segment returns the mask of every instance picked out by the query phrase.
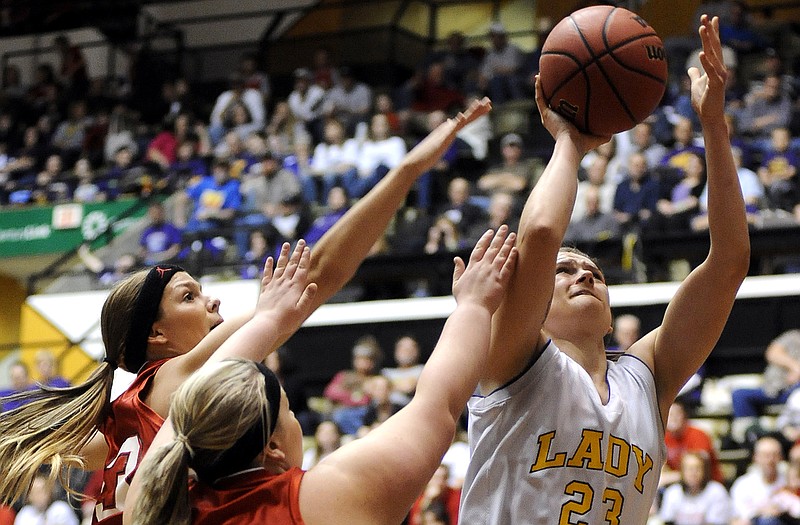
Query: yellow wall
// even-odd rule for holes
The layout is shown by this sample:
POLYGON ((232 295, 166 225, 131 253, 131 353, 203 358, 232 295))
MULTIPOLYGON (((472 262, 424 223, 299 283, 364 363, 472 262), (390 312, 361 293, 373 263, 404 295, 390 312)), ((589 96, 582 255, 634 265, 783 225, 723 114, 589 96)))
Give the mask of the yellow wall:
POLYGON ((39 380, 35 368, 35 355, 40 350, 48 350, 56 357, 59 367, 58 373, 74 383, 84 381, 97 365, 79 346, 71 344, 67 337, 36 311, 25 303, 21 308, 20 329, 20 359, 29 365, 33 380, 39 380))

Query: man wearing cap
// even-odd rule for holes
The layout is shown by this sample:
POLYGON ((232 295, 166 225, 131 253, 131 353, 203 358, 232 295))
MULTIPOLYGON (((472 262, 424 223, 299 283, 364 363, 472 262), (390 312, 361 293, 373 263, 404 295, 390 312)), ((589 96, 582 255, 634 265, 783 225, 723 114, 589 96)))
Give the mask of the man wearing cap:
POLYGON ((319 142, 322 136, 321 121, 322 110, 325 96, 325 91, 319 86, 313 83, 310 70, 303 68, 299 68, 294 71, 294 89, 287 98, 290 110, 297 122, 294 136, 311 136, 314 142, 319 142))
POLYGON ((491 194, 500 191, 512 194, 518 200, 528 193, 529 189, 533 187, 543 171, 543 166, 538 166, 530 159, 523 158, 523 140, 521 136, 515 133, 508 133, 500 140, 502 161, 499 165, 491 167, 486 174, 480 177, 477 182, 477 189, 484 194, 491 194))
POLYGON ((501 104, 509 100, 524 98, 523 81, 520 72, 523 62, 524 56, 519 47, 508 41, 505 27, 500 22, 493 22, 488 30, 491 41, 491 47, 485 56, 480 69, 479 88, 486 93, 495 104, 501 104))

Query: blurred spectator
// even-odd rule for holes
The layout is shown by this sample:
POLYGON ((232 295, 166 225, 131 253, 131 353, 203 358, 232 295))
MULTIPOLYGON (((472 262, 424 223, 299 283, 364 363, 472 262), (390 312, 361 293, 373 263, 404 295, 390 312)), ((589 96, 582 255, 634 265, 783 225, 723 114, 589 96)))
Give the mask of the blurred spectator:
POLYGON ((326 118, 335 118, 343 123, 348 134, 354 135, 358 124, 367 122, 372 105, 372 89, 366 84, 356 78, 351 68, 347 66, 339 68, 340 80, 326 92, 322 108, 323 114, 326 118))
POLYGON ((356 176, 358 156, 358 143, 354 140, 348 140, 345 129, 342 123, 335 119, 330 119, 324 125, 324 140, 316 145, 310 160, 309 168, 311 177, 304 180, 307 186, 304 191, 306 195, 315 195, 314 201, 322 203, 322 199, 334 185, 344 185, 344 178, 351 179, 356 176))
POLYGON ((502 137, 500 142, 502 162, 492 167, 477 180, 477 188, 484 194, 490 194, 497 191, 502 191, 513 195, 522 200, 531 188, 535 185, 543 170, 543 166, 537 164, 531 159, 523 158, 523 140, 521 136, 515 133, 508 133, 502 137))
POLYGON ((58 365, 55 357, 49 350, 39 350, 35 356, 35 363, 38 374, 38 382, 49 387, 62 388, 70 387, 71 383, 63 377, 58 374, 58 365))
POLYGON ((26 97, 30 107, 33 113, 36 117, 56 111, 59 95, 59 88, 56 79, 55 73, 52 65, 48 63, 41 63, 35 67, 33 81, 27 90, 26 97))
POLYGON ((612 335, 612 341, 608 348, 609 351, 614 351, 622 353, 628 350, 632 344, 639 340, 641 333, 641 321, 636 315, 630 314, 621 314, 614 318, 612 335))
MULTIPOLYGON (((464 126, 457 134, 457 138, 464 142, 469 147, 469 151, 474 160, 481 161, 478 165, 481 172, 486 168, 483 162, 487 157, 489 153, 489 143, 494 137, 491 118, 487 114, 481 116, 464 126)), ((464 107, 467 108, 474 102, 480 100, 477 94, 467 96, 464 107)))
POLYGON ((600 189, 595 186, 589 186, 583 193, 585 213, 579 220, 570 222, 564 237, 564 242, 568 244, 603 241, 620 237, 621 227, 614 214, 600 210, 600 189))
POLYGON ((670 407, 665 434, 665 440, 667 451, 667 458, 660 475, 659 486, 663 487, 682 481, 682 461, 687 453, 701 453, 708 464, 708 478, 721 483, 724 479, 714 444, 711 438, 707 433, 690 422, 687 404, 677 399, 670 407))
POLYGON ((461 177, 457 177, 452 179, 448 185, 447 195, 448 201, 437 208, 437 215, 445 217, 451 222, 456 229, 459 237, 467 234, 475 224, 482 220, 485 213, 481 207, 472 203, 470 199, 471 187, 469 181, 461 177))
POLYGON ((308 436, 313 435, 318 425, 320 416, 308 407, 305 381, 298 372, 296 364, 288 347, 283 346, 268 355, 264 362, 266 366, 276 374, 285 392, 294 413, 301 426, 304 435, 308 436))
POLYGON ((328 49, 324 47, 320 47, 314 50, 312 58, 312 68, 309 72, 314 84, 321 88, 324 92, 328 90, 338 83, 340 79, 338 69, 332 64, 330 53, 328 49))
POLYGON ((205 128, 200 122, 194 122, 192 117, 187 113, 180 113, 164 121, 162 129, 148 144, 144 160, 155 164, 161 172, 166 172, 177 160, 177 153, 178 145, 188 139, 193 140, 201 155, 210 153, 210 142, 205 128))
POLYGON ((464 244, 461 233, 456 225, 451 218, 445 215, 440 215, 435 218, 433 225, 428 229, 427 241, 424 247, 425 253, 430 254, 441 252, 454 252, 460 250, 464 244))
POLYGON ((523 54, 519 47, 509 42, 505 27, 500 22, 493 22, 488 30, 491 41, 491 46, 484 57, 480 67, 479 88, 490 97, 493 103, 499 105, 511 100, 519 99, 524 97, 523 80, 521 73, 521 69, 523 62, 523 54))
POLYGON ((242 258, 242 267, 240 273, 241 278, 246 279, 257 279, 262 274, 267 257, 274 254, 275 247, 270 243, 262 229, 249 230, 247 249, 242 258))
POLYGON ((597 189, 599 202, 599 211, 603 213, 613 213, 614 199, 617 187, 617 183, 613 182, 607 175, 609 160, 605 155, 595 155, 589 166, 585 169, 586 179, 579 181, 575 199, 575 203, 570 221, 575 222, 583 218, 587 214, 585 193, 591 188, 597 189))
POLYGON ((419 131, 420 124, 424 125, 425 114, 435 111, 443 111, 448 112, 461 109, 465 103, 464 94, 448 85, 445 78, 445 67, 442 61, 428 63, 422 70, 416 72, 400 89, 402 101, 398 105, 401 110, 411 111, 411 116, 407 117, 414 132, 419 131))
POLYGON ((176 153, 176 160, 171 164, 167 174, 167 178, 170 186, 179 189, 184 188, 187 182, 196 177, 206 177, 209 173, 208 166, 205 160, 198 154, 198 142, 195 136, 189 136, 177 144, 176 153))
POLYGON ((419 343, 416 338, 410 335, 403 335, 395 341, 393 355, 396 367, 386 367, 381 370, 381 374, 390 380, 392 386, 391 401, 396 404, 403 406, 409 403, 414 394, 418 380, 423 368, 421 361, 420 348, 419 343))
POLYGON ((729 525, 776 525, 774 508, 770 500, 773 494, 782 488, 786 482, 785 476, 779 467, 783 457, 782 447, 779 441, 772 437, 764 436, 755 442, 752 460, 753 467, 734 481, 730 491, 733 507, 733 518, 729 525))
POLYGON ((240 257, 247 251, 248 233, 252 228, 257 228, 267 224, 277 215, 280 204, 286 199, 299 193, 301 189, 297 177, 290 171, 282 167, 278 160, 268 151, 260 161, 252 165, 242 181, 239 189, 242 201, 234 223, 238 227, 235 235, 240 257))
POLYGON ((78 247, 77 254, 86 268, 96 276, 98 284, 105 288, 109 288, 118 282, 129 276, 131 272, 135 270, 137 266, 137 261, 134 255, 129 253, 124 253, 120 255, 114 260, 112 264, 108 265, 95 254, 91 252, 88 243, 84 243, 78 247))
POLYGON ((350 207, 350 200, 347 191, 340 186, 333 186, 328 193, 326 206, 324 210, 313 222, 310 228, 302 235, 309 247, 313 247, 332 226, 341 219, 350 207))
MULTIPOLYGON (((456 138, 433 167, 418 178, 414 187, 416 197, 415 204, 417 208, 430 212, 440 207, 444 201, 450 181, 458 174, 456 167, 463 150, 467 147, 465 142, 457 136, 456 138)), ((431 132, 442 123, 447 120, 447 115, 442 111, 433 111, 427 114, 426 121, 427 131, 431 132)))
POLYGON ((20 400, 7 400, 1 399, 15 394, 31 390, 37 388, 30 378, 29 367, 21 361, 15 361, 10 364, 9 369, 10 387, 0 391, 0 402, 2 402, 2 411, 9 411, 19 407, 24 403, 20 400))
POLYGON ((485 219, 475 223, 471 226, 464 239, 462 245, 465 246, 474 246, 486 230, 490 228, 496 231, 503 224, 507 225, 511 231, 517 231, 518 227, 520 211, 514 198, 511 194, 501 191, 496 191, 489 198, 489 202, 485 219))
POLYGON ((76 161, 72 171, 72 177, 76 185, 73 194, 73 201, 84 203, 99 202, 105 200, 106 196, 95 182, 95 174, 90 162, 85 156, 76 161))
POLYGON ((341 447, 342 443, 342 433, 335 421, 326 420, 320 422, 314 433, 314 444, 305 451, 303 456, 302 467, 304 470, 308 470, 317 464, 334 451, 341 447))
POLYGON ((426 58, 425 63, 442 62, 444 80, 447 86, 462 93, 470 93, 476 91, 477 87, 479 60, 473 52, 465 46, 465 35, 459 31, 452 31, 446 38, 444 48, 433 52, 426 58))
POLYGON ((691 155, 697 155, 704 156, 705 152, 704 148, 697 143, 694 136, 694 128, 691 120, 680 116, 674 124, 672 137, 673 141, 671 148, 667 151, 662 159, 660 164, 679 169, 685 169, 691 158, 691 155))
POLYGON ((86 136, 86 131, 91 124, 92 120, 87 114, 87 109, 85 101, 81 100, 70 101, 67 119, 60 123, 57 127, 52 137, 51 141, 52 145, 60 151, 70 166, 80 156, 86 136))
POLYGON ((160 263, 174 262, 181 250, 182 233, 176 226, 167 220, 165 209, 163 204, 159 202, 154 202, 149 205, 147 213, 149 224, 142 232, 139 239, 139 258, 145 266, 153 266, 160 263))
POLYGON ((22 84, 19 67, 14 64, 8 63, 4 65, 2 73, 2 80, 0 80, 0 99, 6 104, 22 101, 25 95, 25 90, 22 84))
POLYGON ((734 0, 728 3, 728 15, 724 19, 720 21, 720 39, 723 45, 733 48, 740 57, 763 50, 769 45, 768 41, 754 26, 751 19, 748 15, 747 3, 743 0, 734 0))
POLYGON ((664 492, 660 509, 659 516, 664 523, 675 525, 695 525, 699 523, 706 525, 728 525, 731 506, 731 499, 724 485, 711 477, 711 472, 708 459, 704 453, 692 451, 684 454, 680 462, 680 477, 679 481, 667 487, 664 492))
POLYGON ((261 94, 262 99, 262 103, 265 108, 269 106, 271 94, 271 87, 269 77, 266 72, 260 69, 258 62, 257 55, 253 53, 246 53, 239 59, 239 72, 244 82, 246 89, 254 89, 261 94))
POLYGON ((294 71, 294 88, 287 99, 291 113, 295 120, 295 138, 301 135, 310 135, 314 143, 321 141, 323 136, 322 129, 323 125, 321 120, 325 94, 325 89, 314 83, 311 71, 304 68, 299 68, 294 71))
POLYGON ((235 73, 229 76, 229 89, 221 93, 216 100, 210 116, 209 136, 213 145, 218 144, 226 133, 233 129, 240 129, 240 135, 244 136, 252 130, 263 128, 265 124, 265 108, 261 93, 255 89, 246 87, 245 82, 240 73, 235 73))
MULTIPOLYGON (((692 219, 700 213, 700 197, 706 185, 705 164, 704 158, 696 154, 689 154, 686 158, 686 163, 683 169, 683 178, 670 190, 668 195, 662 195, 657 202, 657 213, 649 220, 649 228, 653 230, 668 232, 685 231, 689 230, 692 219)), ((667 191, 662 186, 662 192, 667 191)))
POLYGON ((362 425, 370 399, 366 390, 366 383, 368 379, 376 375, 382 357, 382 353, 378 341, 374 336, 368 335, 358 339, 352 349, 352 368, 338 372, 326 386, 324 392, 324 396, 335 404, 333 419, 345 434, 355 434, 362 425))
POLYGON ((54 43, 60 56, 60 66, 59 77, 64 86, 64 98, 67 100, 73 100, 85 98, 89 88, 89 78, 87 70, 87 64, 80 47, 72 44, 66 35, 62 34, 54 38, 54 43))
POLYGON ((651 177, 647 167, 647 162, 645 156, 639 153, 632 153, 628 160, 627 177, 618 185, 614 199, 614 213, 624 232, 634 230, 649 221, 655 211, 659 193, 659 183, 651 177))
POLYGON ((53 480, 49 479, 49 473, 41 472, 35 476, 27 497, 27 503, 18 513, 15 520, 15 525, 39 525, 43 524, 78 525, 79 523, 76 513, 66 501, 55 499, 55 485, 53 480))
POLYGON ((741 443, 746 441, 746 432, 757 423, 764 407, 772 405, 784 404, 790 395, 800 384, 800 330, 790 330, 781 334, 768 345, 765 354, 767 365, 764 371, 763 385, 758 388, 742 388, 733 390, 732 395, 734 419, 731 426, 731 434, 733 439, 741 443))
POLYGON ((458 521, 459 502, 461 495, 461 490, 448 486, 449 470, 448 465, 442 464, 437 468, 423 492, 414 503, 410 511, 408 519, 409 525, 422 525, 430 522, 428 516, 427 521, 423 519, 426 512, 431 512, 435 505, 441 505, 440 511, 436 511, 437 519, 448 518, 443 522, 447 525, 456 525, 458 521))
POLYGON ((131 151, 133 155, 137 155, 139 151, 139 146, 136 139, 136 129, 139 125, 138 116, 126 105, 121 103, 114 106, 109 119, 108 132, 106 136, 104 148, 105 161, 113 161, 116 152, 122 147, 128 147, 131 151))
POLYGON ((34 126, 30 126, 24 129, 23 138, 23 142, 20 148, 12 153, 8 162, 6 168, 10 175, 11 180, 18 180, 38 172, 44 167, 45 160, 49 156, 51 149, 47 143, 41 140, 40 131, 34 126))
POLYGON ((365 389, 370 400, 362 421, 362 426, 357 433, 364 435, 384 422, 391 416, 403 408, 404 404, 399 404, 392 401, 392 397, 394 390, 391 381, 386 377, 382 375, 375 375, 367 380, 365 389))
POLYGON ((648 166, 657 166, 661 161, 667 151, 666 147, 657 140, 653 133, 653 127, 652 123, 646 121, 638 124, 630 130, 617 135, 621 142, 626 142, 625 148, 620 147, 621 153, 626 157, 632 152, 636 152, 644 154, 647 160, 648 166))
MULTIPOLYGON (((625 178, 628 161, 630 157, 630 147, 627 152, 622 148, 618 148, 619 135, 614 135, 608 142, 604 143, 587 153, 583 158, 580 165, 583 170, 587 172, 597 157, 603 157, 607 160, 605 178, 609 183, 613 183, 615 186, 625 178)), ((649 163, 646 167, 652 167, 649 163)), ((579 171, 579 179, 581 175, 579 171)))
POLYGON ((137 160, 130 147, 123 145, 115 152, 112 162, 98 180, 98 185, 111 201, 123 193, 137 193, 148 194, 148 185, 152 185, 152 179, 141 164, 137 160))
POLYGON ((295 120, 293 115, 290 110, 288 102, 284 100, 280 100, 276 104, 265 130, 268 147, 273 154, 282 159, 292 154, 294 145, 296 141, 295 132, 295 120))
POLYGON ((386 117, 389 127, 389 133, 393 135, 403 136, 405 129, 405 125, 400 114, 395 108, 394 103, 390 95, 384 92, 375 93, 374 102, 374 113, 383 115, 386 117))
POLYGON ((405 141, 399 136, 391 135, 388 120, 384 114, 374 114, 371 119, 368 135, 359 146, 350 146, 357 149, 355 156, 356 171, 347 171, 343 176, 343 184, 349 195, 356 199, 363 196, 370 190, 392 169, 397 167, 407 152, 405 141))
POLYGON ((446 509, 445 505, 438 501, 433 501, 423 509, 421 521, 421 525, 446 525, 451 524, 450 515, 446 509))
POLYGON ((19 189, 11 192, 9 196, 9 202, 16 204, 26 204, 30 203, 41 204, 51 204, 69 202, 72 197, 71 189, 67 181, 67 175, 63 170, 63 163, 60 155, 54 153, 48 157, 42 170, 34 176, 28 176, 18 181, 19 189))
POLYGON ((766 77, 761 85, 755 84, 745 98, 745 105, 739 115, 739 127, 741 131, 765 143, 769 140, 770 133, 776 128, 788 127, 791 120, 792 104, 788 95, 783 91, 781 78, 774 74, 766 77))
POLYGON ((770 145, 764 152, 762 161, 757 173, 759 178, 765 189, 770 208, 783 210, 793 213, 800 202, 800 177, 798 177, 798 167, 800 167, 800 155, 795 151, 791 149, 791 137, 788 129, 784 127, 779 127, 772 130, 770 145))

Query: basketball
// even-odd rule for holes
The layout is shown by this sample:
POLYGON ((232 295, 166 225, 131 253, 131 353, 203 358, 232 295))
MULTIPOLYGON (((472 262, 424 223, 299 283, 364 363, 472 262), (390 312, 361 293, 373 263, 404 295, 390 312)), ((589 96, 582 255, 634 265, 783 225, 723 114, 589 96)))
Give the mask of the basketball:
POLYGON ((594 6, 579 10, 566 17, 555 26, 545 41, 540 58, 540 74, 542 93, 548 106, 570 121, 582 132, 594 135, 605 136, 630 129, 650 115, 662 99, 668 79, 667 62, 662 41, 652 27, 638 15, 626 9, 612 6, 594 6))

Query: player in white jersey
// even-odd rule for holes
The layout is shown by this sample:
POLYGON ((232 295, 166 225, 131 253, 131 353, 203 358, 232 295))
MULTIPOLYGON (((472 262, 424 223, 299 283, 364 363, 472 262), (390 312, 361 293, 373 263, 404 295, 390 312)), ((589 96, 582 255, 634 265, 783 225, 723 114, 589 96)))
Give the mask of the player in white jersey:
POLYGON ((552 158, 525 204, 518 233, 519 260, 512 284, 493 320, 491 355, 477 395, 470 402, 470 444, 473 455, 463 489, 460 522, 465 525, 601 525, 610 524, 641 525, 646 523, 665 454, 663 432, 669 407, 684 383, 701 365, 717 342, 749 264, 749 242, 744 205, 731 153, 724 116, 724 93, 727 74, 722 58, 718 20, 702 16, 699 31, 703 43, 702 64, 706 74, 691 68, 692 102, 704 129, 708 178, 711 247, 707 259, 689 274, 670 302, 661 325, 637 341, 616 364, 605 359, 604 336, 611 332, 612 320, 608 291, 602 272, 584 253, 560 250, 575 199, 579 163, 586 152, 608 139, 583 135, 544 105, 537 79, 537 102, 543 123, 556 141, 552 158))

